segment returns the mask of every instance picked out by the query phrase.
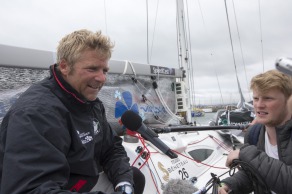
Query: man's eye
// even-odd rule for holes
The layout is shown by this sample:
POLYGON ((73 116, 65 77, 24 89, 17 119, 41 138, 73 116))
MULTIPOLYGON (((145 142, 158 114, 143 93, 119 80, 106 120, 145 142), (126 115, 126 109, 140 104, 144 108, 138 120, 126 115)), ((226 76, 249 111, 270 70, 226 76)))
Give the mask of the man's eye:
POLYGON ((92 72, 96 71, 96 68, 88 68, 88 71, 92 72))

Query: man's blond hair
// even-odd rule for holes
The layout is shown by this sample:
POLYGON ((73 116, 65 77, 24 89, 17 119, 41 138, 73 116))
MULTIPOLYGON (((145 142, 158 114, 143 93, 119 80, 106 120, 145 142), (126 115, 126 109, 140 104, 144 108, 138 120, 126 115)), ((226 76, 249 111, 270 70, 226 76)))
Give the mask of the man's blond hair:
POLYGON ((101 31, 94 32, 84 29, 80 29, 82 30, 75 31, 69 34, 62 38, 57 49, 57 63, 61 63, 61 60, 65 60, 71 65, 73 65, 79 58, 81 53, 85 51, 86 50, 94 50, 103 57, 110 59, 114 45, 111 41, 109 37, 102 35, 101 31))
POLYGON ((269 70, 269 71, 257 75, 252 78, 250 86, 251 90, 256 90, 260 92, 265 93, 269 91, 271 89, 276 89, 280 90, 285 96, 287 100, 291 95, 292 93, 292 80, 291 76, 290 76, 278 71, 279 70, 269 70))

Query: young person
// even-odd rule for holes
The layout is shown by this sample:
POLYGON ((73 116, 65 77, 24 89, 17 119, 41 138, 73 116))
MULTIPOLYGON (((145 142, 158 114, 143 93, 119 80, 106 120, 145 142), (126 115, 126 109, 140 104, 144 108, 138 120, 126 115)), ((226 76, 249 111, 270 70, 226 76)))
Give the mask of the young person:
POLYGON ((256 116, 256 122, 261 124, 259 133, 254 133, 254 126, 249 127, 245 136, 245 145, 238 150, 232 151, 229 154, 226 162, 226 166, 230 166, 234 160, 247 164, 248 168, 253 170, 248 172, 240 170, 232 176, 222 180, 222 186, 219 190, 219 194, 234 193, 243 194, 253 192, 262 194, 267 193, 275 193, 282 194, 287 193, 292 193, 292 184, 289 184, 292 180, 292 126, 291 113, 287 102, 292 93, 292 81, 291 77, 276 70, 271 70, 253 77, 251 81, 251 89, 253 93, 253 103, 256 116), (257 139, 256 145, 251 145, 249 139, 257 139), (251 178, 250 172, 254 175, 255 179, 251 178))

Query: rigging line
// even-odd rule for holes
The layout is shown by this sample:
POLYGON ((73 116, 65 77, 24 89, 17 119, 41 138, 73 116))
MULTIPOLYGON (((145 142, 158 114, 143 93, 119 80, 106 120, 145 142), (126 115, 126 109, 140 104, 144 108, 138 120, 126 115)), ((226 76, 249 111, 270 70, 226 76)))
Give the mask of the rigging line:
POLYGON ((170 150, 172 151, 179 155, 181 155, 181 156, 186 158, 197 163, 198 164, 199 164, 210 167, 210 168, 223 169, 228 169, 227 167, 215 166, 207 163, 203 163, 202 161, 194 159, 191 157, 187 156, 187 155, 180 152, 176 150, 170 150))
MULTIPOLYGON (((180 31, 178 31, 177 36, 177 40, 178 50, 177 48, 178 54, 178 60, 179 68, 183 70, 182 54, 182 49, 180 45, 181 45, 180 42, 181 42, 180 35, 180 31)), ((179 15, 179 11, 177 8, 176 12, 177 10, 176 17, 176 28, 179 29, 179 18, 180 20, 179 15)), ((180 79, 183 80, 183 78, 180 79)), ((177 5, 178 7, 178 2, 177 5)))
MULTIPOLYGON (((189 60, 189 56, 188 39, 188 34, 186 28, 188 27, 184 24, 186 23, 186 19, 184 14, 181 15, 182 18, 178 18, 179 20, 181 19, 182 23, 182 27, 184 32, 185 33, 181 35, 185 38, 182 39, 186 40, 183 42, 185 47, 185 55, 187 56, 182 56, 183 52, 181 52, 181 54, 182 64, 186 63, 187 72, 188 88, 187 87, 188 92, 189 93, 187 93, 190 104, 190 105, 194 104, 192 102, 192 98, 191 96, 192 92, 192 88, 191 84, 194 84, 192 83, 191 82, 191 73, 189 60)), ((183 6, 182 4, 183 8, 184 8, 184 3, 183 6)))
POLYGON ((186 61, 187 67, 188 73, 187 71, 188 79, 188 88, 189 86, 188 91, 189 89, 188 96, 189 100, 191 105, 193 105, 193 100, 192 96, 193 92, 193 81, 192 77, 193 73, 192 66, 190 64, 190 54, 189 52, 190 50, 188 42, 189 41, 189 37, 186 29, 187 28, 184 24, 185 33, 186 54, 186 61))
MULTIPOLYGON (((145 86, 144 87, 143 84, 136 79, 136 73, 134 68, 131 62, 130 61, 126 61, 125 64, 123 76, 125 74, 129 63, 129 65, 130 65, 134 74, 135 78, 139 84, 143 86, 144 88, 145 89, 147 90, 145 86)), ((161 120, 163 121, 159 121, 158 119, 156 119, 157 121, 158 122, 163 124, 167 122, 163 119, 159 117, 152 111, 152 112, 154 116, 154 118, 157 118, 157 117, 161 120)), ((138 88, 139 92, 143 95, 144 95, 136 83, 134 82, 136 87, 138 88)), ((154 107, 154 103, 150 101, 150 102, 154 107)), ((133 81, 133 77, 129 76, 133 81)), ((159 75, 158 73, 158 77, 159 79, 159 75)), ((164 105, 163 105, 164 107, 166 106, 164 105)), ((159 99, 161 100, 160 97, 159 99)))
POLYGON ((106 0, 104 0, 104 11, 105 9, 104 13, 105 17, 105 22, 106 34, 108 34, 107 31, 107 16, 106 12, 107 14, 106 9, 106 0))
MULTIPOLYGON (((147 162, 145 166, 147 166, 149 170, 152 180, 152 182, 153 182, 157 192, 154 194, 161 194, 159 192, 158 185, 157 187, 158 183, 157 178, 156 178, 154 173, 149 164, 147 160, 147 162)), ((154 166, 154 168, 155 170, 158 175, 157 169, 156 171, 155 167, 154 166)), ((161 184, 163 184, 162 182, 161 184)))
POLYGON ((183 117, 180 117, 174 114, 170 109, 164 100, 159 90, 157 89, 155 89, 155 91, 159 99, 164 107, 166 111, 171 117, 171 118, 180 122, 181 122, 182 118, 183 117))
MULTIPOLYGON (((159 93, 160 94, 157 94, 157 90, 156 89, 158 88, 154 89, 156 93, 158 98, 168 114, 171 116, 171 120, 176 120, 181 121, 181 118, 177 118, 176 114, 174 118, 173 114, 172 111, 171 111, 161 95, 159 90, 158 89, 159 93), (170 110, 171 113, 167 112, 170 110)), ((152 112, 153 114, 156 119, 156 121, 163 124, 167 123, 164 119, 160 118, 153 110, 152 112), (160 121, 156 118, 158 117, 161 121, 160 121)), ((137 84, 138 83, 146 90, 148 89, 139 81, 140 80, 134 79, 138 82, 137 83, 134 82, 135 85, 138 89, 141 94, 144 95, 137 84)), ((152 105, 154 108, 154 103, 151 101, 147 99, 152 105)), ((130 78, 133 80, 133 77, 130 78)), ((158 75, 159 77, 159 72, 158 75)), ((146 101, 145 103, 147 104, 146 101)), ((135 77, 136 79, 136 76, 135 77)))
MULTIPOLYGON (((160 185, 164 184, 163 183, 156 168, 153 161, 152 162, 152 158, 149 158, 150 162, 151 162, 154 169, 157 175, 159 182, 160 180, 160 185)), ((160 194, 158 189, 156 186, 157 193, 160 194)), ((156 181, 158 182, 157 179, 156 181)), ((148 162, 148 161, 147 160, 147 162, 148 162)), ((149 166, 150 166, 150 165, 149 164, 149 166)), ((149 169, 150 169, 150 168, 149 167, 149 169)))
POLYGON ((195 97, 194 74, 192 62, 192 51, 191 46, 190 29, 189 15, 188 6, 189 8, 188 3, 188 1, 186 0, 187 17, 187 32, 189 33, 186 33, 187 38, 189 45, 189 64, 188 62, 190 69, 190 73, 189 84, 191 89, 190 96, 191 100, 190 98, 191 105, 194 105, 194 101, 193 94, 195 97))
MULTIPOLYGON (((157 86, 156 90, 154 87, 154 91, 156 92, 158 98, 168 114, 171 116, 172 120, 178 120, 180 123, 182 118, 179 117, 172 112, 165 101, 164 100, 164 99, 161 93, 160 92, 159 88, 157 86)), ((156 82, 157 84, 160 79, 159 76, 160 75, 158 71, 157 76, 157 80, 156 82)))
POLYGON ((243 52, 241 42, 239 30, 237 20, 235 8, 234 3, 234 1, 232 1, 234 14, 235 18, 235 20, 237 31, 239 41, 241 53, 243 63, 245 75, 247 87, 249 96, 250 101, 251 100, 250 91, 247 78, 246 67, 245 61, 243 56, 243 52))
POLYGON ((152 37, 151 49, 149 50, 151 50, 150 53, 150 60, 151 62, 153 48, 154 40, 156 29, 157 16, 158 14, 159 0, 157 0, 156 14, 155 18, 154 29, 152 37))
POLYGON ((183 120, 182 119, 182 118, 174 114, 170 109, 164 100, 164 99, 158 88, 157 88, 155 89, 154 89, 160 101, 164 107, 167 113, 173 118, 179 121, 183 120))
MULTIPOLYGON (((211 49, 211 59, 213 63, 212 64, 213 67, 215 72, 217 82, 219 89, 221 100, 222 105, 224 103, 223 101, 223 97, 220 84, 217 72, 214 64, 213 55, 212 50, 214 53, 214 49, 211 49)), ((207 35, 207 37, 210 37, 209 32, 207 30, 205 22, 203 13, 201 7, 200 0, 198 0, 199 7, 202 19, 203 25, 207 35)))
POLYGON ((148 21, 149 23, 148 18, 148 0, 146 0, 146 17, 147 23, 146 21, 147 28, 146 32, 147 30, 147 64, 149 64, 149 33, 148 35, 149 29, 148 28, 149 26, 148 21))
POLYGON ((227 7, 226 0, 224 0, 225 4, 225 8, 226 12, 227 20, 229 32, 229 36, 232 50, 233 58, 234 65, 236 78, 237 80, 238 86, 239 88, 238 88, 241 95, 242 98, 241 88, 240 90, 240 86, 240 85, 238 77, 236 64, 235 60, 234 51, 233 44, 232 40, 230 27, 228 13, 227 7))
MULTIPOLYGON (((143 95, 144 95, 146 99, 144 102, 145 104, 149 105, 147 101, 149 101, 153 108, 154 107, 155 107, 154 103, 150 100, 147 98, 146 97, 146 93, 145 95, 139 87, 138 84, 137 84, 138 82, 146 91, 148 90, 140 81, 136 79, 137 82, 136 84, 135 81, 134 84, 137 88, 143 97, 143 95)), ((151 109, 152 114, 153 112, 154 117, 156 120, 158 122, 162 124, 165 124, 166 122, 165 120, 161 118, 156 114, 154 110, 151 109), (157 120, 159 119, 162 121, 157 120)), ((152 96, 151 94, 150 96, 152 96)))
POLYGON ((260 0, 258 0, 259 4, 259 14, 260 28, 261 43, 262 58, 263 66, 263 73, 265 68, 264 62, 264 59, 263 46, 262 31, 262 26, 261 22, 262 24, 261 19, 261 9, 260 0))
MULTIPOLYGON (((223 105, 224 104, 223 99, 223 97, 220 84, 219 82, 218 75, 215 67, 214 69, 215 73, 218 85, 220 93, 221 99, 221 104, 223 105)), ((211 57, 213 57, 213 55, 211 52, 211 57)), ((214 64, 213 65, 214 67, 214 64)))

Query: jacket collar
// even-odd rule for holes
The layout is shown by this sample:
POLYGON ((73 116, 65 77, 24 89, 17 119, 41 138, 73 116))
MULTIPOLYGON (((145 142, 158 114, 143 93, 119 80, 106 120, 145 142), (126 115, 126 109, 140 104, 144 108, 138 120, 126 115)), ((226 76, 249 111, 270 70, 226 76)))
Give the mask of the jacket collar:
POLYGON ((50 66, 50 72, 52 77, 53 77, 57 84, 66 95, 67 96, 70 98, 72 98, 82 104, 92 104, 96 102, 100 102, 101 101, 97 98, 93 101, 89 101, 86 99, 72 87, 69 83, 65 81, 60 72, 57 68, 58 65, 56 64, 50 66))

